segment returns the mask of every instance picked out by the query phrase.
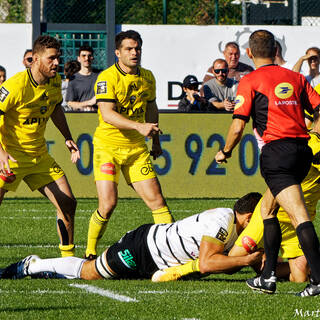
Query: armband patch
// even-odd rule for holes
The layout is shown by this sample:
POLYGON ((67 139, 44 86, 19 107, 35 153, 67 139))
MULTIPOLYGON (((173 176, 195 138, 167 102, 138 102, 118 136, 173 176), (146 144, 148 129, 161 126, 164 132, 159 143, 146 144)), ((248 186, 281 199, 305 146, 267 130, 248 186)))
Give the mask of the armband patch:
POLYGON ((4 102, 8 95, 9 95, 9 91, 3 87, 1 87, 0 90, 0 101, 3 102, 4 102))
POLYGON ((227 230, 222 227, 221 226, 216 236, 217 239, 223 242, 225 242, 228 235, 228 234, 227 230))
POLYGON ((97 94, 106 94, 107 92, 107 82, 105 81, 101 81, 97 83, 97 94))

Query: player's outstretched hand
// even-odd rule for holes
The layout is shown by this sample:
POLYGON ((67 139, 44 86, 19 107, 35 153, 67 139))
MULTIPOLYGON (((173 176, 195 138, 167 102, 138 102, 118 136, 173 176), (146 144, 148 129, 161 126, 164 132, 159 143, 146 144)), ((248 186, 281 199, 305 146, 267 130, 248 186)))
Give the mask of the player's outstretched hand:
POLYGON ((5 176, 6 178, 11 172, 10 166, 9 164, 9 160, 11 160, 13 162, 17 162, 13 157, 4 150, 1 147, 0 149, 0 174, 5 176))
POLYGON ((152 138, 155 134, 160 133, 161 130, 160 129, 158 126, 158 123, 139 123, 137 129, 138 132, 144 136, 150 138, 152 138))
POLYGON ((223 163, 223 162, 227 163, 227 159, 226 161, 227 157, 221 152, 223 151, 218 151, 218 152, 215 157, 216 162, 219 164, 223 163))
POLYGON ((248 264, 249 266, 254 265, 262 261, 263 253, 263 251, 259 250, 255 252, 251 254, 250 254, 247 256, 248 260, 248 264))
POLYGON ((78 148, 76 144, 73 140, 66 140, 66 142, 65 142, 67 147, 71 153, 71 159, 72 163, 76 163, 80 158, 80 153, 78 148))

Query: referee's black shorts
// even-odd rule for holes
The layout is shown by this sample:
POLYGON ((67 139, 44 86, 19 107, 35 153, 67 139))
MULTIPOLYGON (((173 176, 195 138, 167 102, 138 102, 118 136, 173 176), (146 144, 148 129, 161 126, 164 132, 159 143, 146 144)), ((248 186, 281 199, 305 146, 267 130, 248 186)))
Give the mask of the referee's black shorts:
POLYGON ((300 138, 287 138, 270 142, 263 146, 260 158, 260 165, 261 173, 272 193, 274 197, 284 189, 292 185, 300 184, 306 176, 309 170, 313 156, 311 148, 308 145, 308 140, 300 138))
POLYGON ((119 241, 108 248, 106 259, 109 266, 115 272, 119 278, 135 279, 140 278, 151 278, 154 272, 158 271, 158 268, 152 258, 147 243, 147 238, 149 230, 153 224, 145 224, 134 230, 130 231, 123 236, 119 241))

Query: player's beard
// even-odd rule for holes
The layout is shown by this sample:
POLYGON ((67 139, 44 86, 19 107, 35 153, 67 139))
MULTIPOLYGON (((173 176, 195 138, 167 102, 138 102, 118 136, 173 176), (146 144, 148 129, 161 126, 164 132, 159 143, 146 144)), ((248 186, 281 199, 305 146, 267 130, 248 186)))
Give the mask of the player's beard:
POLYGON ((42 64, 40 64, 39 68, 39 72, 43 75, 42 76, 48 79, 55 77, 57 71, 57 69, 55 69, 56 73, 55 71, 54 73, 50 67, 47 67, 42 64))

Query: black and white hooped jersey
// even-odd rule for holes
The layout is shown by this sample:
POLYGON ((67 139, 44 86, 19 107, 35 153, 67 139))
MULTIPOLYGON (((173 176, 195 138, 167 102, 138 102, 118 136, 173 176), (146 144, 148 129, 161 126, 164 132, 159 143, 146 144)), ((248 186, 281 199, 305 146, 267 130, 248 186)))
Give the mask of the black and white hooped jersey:
POLYGON ((225 251, 231 249, 238 236, 236 232, 235 215, 232 209, 228 208, 217 208, 205 211, 199 214, 194 215, 170 224, 159 224, 153 225, 149 231, 147 239, 148 246, 152 257, 159 269, 161 269, 186 263, 191 260, 197 259, 199 256, 200 243, 202 239, 208 239, 224 245, 225 251))

